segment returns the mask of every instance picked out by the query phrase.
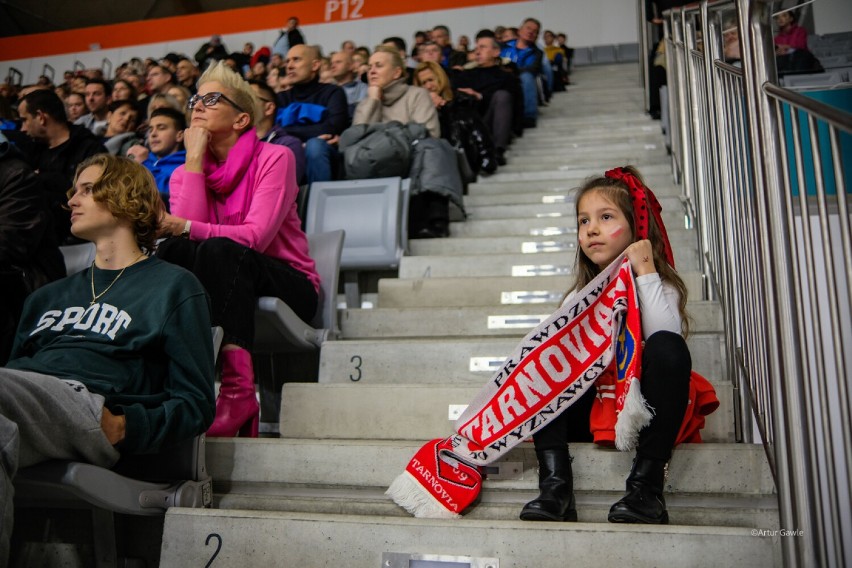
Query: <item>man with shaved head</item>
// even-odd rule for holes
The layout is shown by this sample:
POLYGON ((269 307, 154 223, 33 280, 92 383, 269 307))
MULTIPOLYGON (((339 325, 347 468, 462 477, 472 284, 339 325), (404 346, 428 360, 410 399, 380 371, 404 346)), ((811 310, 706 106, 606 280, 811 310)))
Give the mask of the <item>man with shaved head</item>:
POLYGON ((355 108, 360 101, 367 97, 368 85, 360 80, 357 75, 351 52, 342 50, 331 54, 331 70, 332 76, 337 84, 344 90, 347 100, 349 114, 350 118, 353 116, 355 108))
POLYGON ((305 144, 306 164, 306 183, 332 180, 339 169, 339 153, 337 147, 339 136, 348 126, 350 122, 346 96, 342 88, 335 84, 320 83, 321 53, 317 46, 297 45, 289 49, 285 65, 286 72, 284 81, 288 89, 278 94, 279 113, 275 124, 284 127, 287 133, 300 139, 305 144))

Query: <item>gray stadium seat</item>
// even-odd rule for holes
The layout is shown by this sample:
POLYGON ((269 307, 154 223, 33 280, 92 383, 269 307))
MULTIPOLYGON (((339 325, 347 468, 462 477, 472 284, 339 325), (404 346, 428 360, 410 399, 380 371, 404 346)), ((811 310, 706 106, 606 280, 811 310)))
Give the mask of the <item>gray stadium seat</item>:
POLYGON ((63 255, 66 269, 66 275, 71 275, 90 267, 95 258, 95 245, 90 242, 85 243, 61 246, 60 249, 63 255))
POLYGON ((617 59, 620 62, 634 62, 639 60, 639 47, 638 43, 629 43, 627 44, 620 44, 616 45, 617 59))
POLYGON ((255 351, 276 353, 312 350, 319 348, 325 340, 336 338, 339 333, 337 318, 336 301, 341 254, 344 244, 344 230, 338 230, 308 235, 310 254, 316 264, 317 271, 321 279, 320 297, 316 315, 310 324, 304 323, 283 301, 275 297, 259 297, 256 319, 255 351))
MULTIPOLYGON (((206 468, 205 435, 201 435, 155 454, 122 457, 112 470, 86 463, 63 460, 52 460, 19 470, 14 479, 16 508, 91 508, 94 531, 94 552, 100 566, 119 566, 114 521, 114 513, 141 516, 162 516, 171 507, 209 508, 212 504, 212 480, 206 468)), ((214 359, 222 342, 222 328, 212 328, 214 359)))
POLYGON ((584 66, 592 64, 591 53, 591 49, 586 47, 580 48, 575 48, 572 61, 572 66, 584 66))
POLYGON ((614 63, 617 61, 616 52, 616 47, 613 45, 604 45, 602 46, 596 46, 592 47, 592 62, 595 64, 601 64, 614 63))
POLYGON ((842 55, 833 55, 819 58, 820 63, 824 69, 829 70, 829 69, 833 70, 837 68, 842 68, 852 66, 852 54, 846 54, 842 55))
POLYGON ((845 82, 846 80, 842 73, 836 72, 828 73, 787 75, 782 78, 783 86, 790 88, 795 88, 822 87, 838 85, 845 82))
POLYGON ((261 412, 260 431, 265 435, 277 435, 279 431, 278 419, 282 384, 288 380, 315 380, 319 351, 324 341, 335 339, 340 334, 337 315, 337 296, 341 253, 345 240, 345 232, 341 230, 308 235, 310 255, 314 259, 321 283, 317 313, 309 325, 301 320, 286 303, 275 297, 259 297, 255 317, 255 339, 253 351, 255 366, 255 377, 260 396, 261 412))
POLYGON ((317 182, 312 184, 306 220, 306 230, 308 234, 339 229, 345 230, 346 238, 341 256, 340 267, 344 273, 347 305, 354 308, 360 307, 360 296, 357 273, 364 270, 397 270, 401 258, 405 254, 408 192, 403 190, 401 177, 391 177, 362 180, 348 180, 332 182, 317 182))

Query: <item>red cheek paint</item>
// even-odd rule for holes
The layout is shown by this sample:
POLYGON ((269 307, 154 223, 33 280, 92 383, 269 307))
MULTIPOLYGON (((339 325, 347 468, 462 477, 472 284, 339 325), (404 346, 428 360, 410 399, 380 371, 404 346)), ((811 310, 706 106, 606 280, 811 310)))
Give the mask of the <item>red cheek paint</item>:
POLYGON ((619 226, 612 230, 610 234, 610 237, 614 238, 620 235, 624 231, 624 227, 623 226, 619 226))

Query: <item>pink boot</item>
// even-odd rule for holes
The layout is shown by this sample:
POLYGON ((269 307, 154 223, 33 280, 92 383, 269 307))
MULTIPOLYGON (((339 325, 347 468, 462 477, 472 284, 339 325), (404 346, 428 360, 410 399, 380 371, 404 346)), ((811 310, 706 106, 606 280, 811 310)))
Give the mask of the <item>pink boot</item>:
POLYGON ((216 414, 214 422, 206 433, 210 437, 257 437, 259 424, 259 406, 255 395, 253 365, 250 352, 242 348, 231 350, 223 350, 221 354, 222 362, 221 385, 216 404, 216 414))

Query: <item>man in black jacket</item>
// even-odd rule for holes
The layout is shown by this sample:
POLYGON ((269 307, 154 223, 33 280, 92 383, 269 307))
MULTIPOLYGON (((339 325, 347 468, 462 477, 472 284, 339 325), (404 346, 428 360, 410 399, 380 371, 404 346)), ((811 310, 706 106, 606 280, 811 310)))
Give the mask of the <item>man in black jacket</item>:
POLYGON ((64 207, 66 200, 66 192, 70 187, 78 164, 91 155, 107 152, 102 143, 85 127, 70 124, 67 120, 63 101, 51 90, 35 90, 26 95, 20 103, 18 109, 23 122, 22 131, 35 141, 31 154, 27 156, 27 160, 40 179, 48 198, 49 206, 54 218, 54 229, 59 245, 70 238, 70 213, 64 207))
POLYGON ((520 81, 515 73, 503 66, 500 56, 501 47, 493 36, 481 33, 477 36, 475 54, 477 67, 456 73, 450 77, 453 88, 471 95, 479 99, 478 111, 491 132, 495 145, 497 161, 501 166, 505 164, 505 151, 510 142, 513 131, 518 134, 522 133, 523 99, 520 81))
POLYGON ((283 127, 290 134, 300 139, 305 144, 306 164, 306 183, 334 180, 339 164, 339 152, 337 147, 339 136, 349 125, 349 116, 346 96, 343 90, 337 85, 318 82, 321 60, 319 49, 314 46, 298 45, 290 48, 287 59, 285 82, 291 88, 278 94, 279 109, 276 124, 283 127))
POLYGON ((38 177, 24 160, 22 155, 6 139, 0 131, 0 289, 4 290, 4 298, 0 305, 0 366, 6 363, 25 298, 31 292, 45 284, 65 276, 65 267, 53 233, 53 221, 38 177))

